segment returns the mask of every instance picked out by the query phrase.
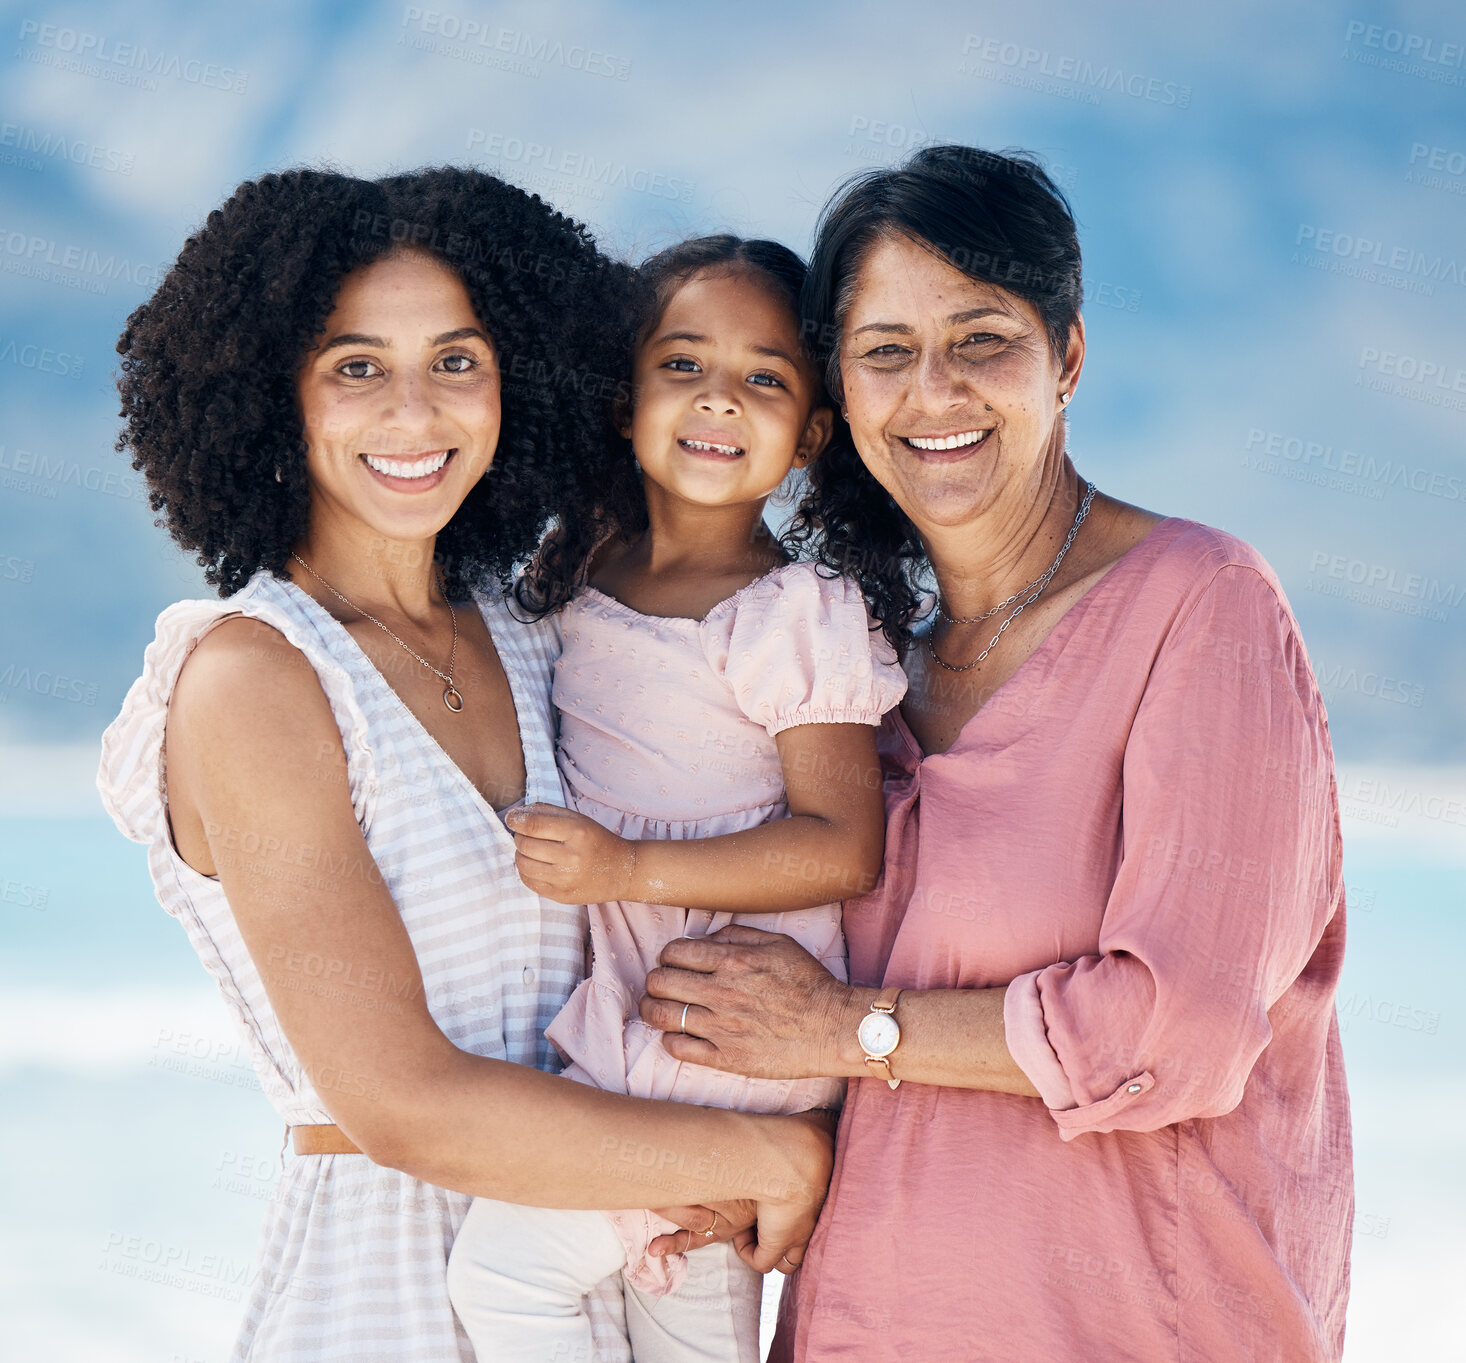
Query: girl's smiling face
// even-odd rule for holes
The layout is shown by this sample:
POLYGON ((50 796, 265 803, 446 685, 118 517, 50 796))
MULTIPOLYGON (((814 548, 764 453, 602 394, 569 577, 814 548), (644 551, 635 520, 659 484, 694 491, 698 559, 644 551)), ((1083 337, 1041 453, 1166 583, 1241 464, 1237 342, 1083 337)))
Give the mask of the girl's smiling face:
POLYGON ((1083 325, 1075 324, 1064 360, 1056 358, 1040 316, 1031 303, 998 286, 973 280, 921 244, 903 235, 877 240, 862 260, 841 332, 841 378, 852 437, 863 463, 921 530, 962 525, 1001 502, 1024 506, 1032 501, 1053 461, 1063 457, 1062 394, 1073 390, 1084 357, 1083 325))
POLYGON ((829 438, 833 415, 827 407, 815 407, 818 383, 799 345, 797 316, 755 270, 723 266, 694 275, 674 291, 652 331, 638 349, 634 369, 634 407, 623 434, 629 436, 644 478, 675 497, 704 507, 763 501, 794 467, 802 467, 817 455, 829 438))
POLYGON ((307 355, 296 381, 307 452, 313 519, 323 511, 363 523, 388 540, 417 541, 438 534, 492 462, 500 431, 500 383, 496 352, 460 278, 444 264, 424 254, 409 252, 381 259, 350 274, 343 282, 319 344, 307 355))

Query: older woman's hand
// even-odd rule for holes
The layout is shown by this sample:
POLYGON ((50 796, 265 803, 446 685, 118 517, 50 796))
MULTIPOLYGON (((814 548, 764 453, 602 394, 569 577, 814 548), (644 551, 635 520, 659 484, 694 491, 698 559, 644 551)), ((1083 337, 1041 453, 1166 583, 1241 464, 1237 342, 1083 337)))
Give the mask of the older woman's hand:
POLYGON ((839 1041, 842 1025, 853 1033, 852 1006, 854 993, 789 936, 735 924, 703 938, 679 938, 667 944, 659 955, 660 965, 649 973, 638 1011, 645 1022, 662 1030, 665 1049, 675 1058, 758 1078, 781 1079, 838 1077, 851 1071, 839 1068, 839 1041))

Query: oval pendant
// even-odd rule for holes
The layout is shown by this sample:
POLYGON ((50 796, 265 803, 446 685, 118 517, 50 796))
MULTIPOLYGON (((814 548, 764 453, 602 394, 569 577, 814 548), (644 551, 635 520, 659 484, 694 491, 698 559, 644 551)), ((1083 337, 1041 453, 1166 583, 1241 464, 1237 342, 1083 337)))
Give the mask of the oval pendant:
POLYGON ((463 698, 456 688, 450 683, 443 692, 443 700, 446 707, 455 714, 463 709, 463 698))

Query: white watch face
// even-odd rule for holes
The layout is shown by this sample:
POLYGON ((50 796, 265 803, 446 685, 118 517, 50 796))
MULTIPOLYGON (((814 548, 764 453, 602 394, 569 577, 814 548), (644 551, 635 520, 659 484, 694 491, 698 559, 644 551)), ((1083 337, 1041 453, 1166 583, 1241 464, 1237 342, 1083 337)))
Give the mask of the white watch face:
POLYGON ((858 1039, 867 1056, 886 1057, 895 1050, 900 1038, 900 1029, 894 1018, 887 1014, 869 1011, 861 1020, 858 1030, 858 1039))

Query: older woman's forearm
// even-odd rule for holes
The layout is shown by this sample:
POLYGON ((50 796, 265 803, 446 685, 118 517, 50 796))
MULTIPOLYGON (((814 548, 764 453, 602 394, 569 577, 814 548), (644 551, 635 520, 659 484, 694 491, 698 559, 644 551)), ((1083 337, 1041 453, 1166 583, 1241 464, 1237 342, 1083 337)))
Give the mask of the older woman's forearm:
POLYGON ((692 1105, 628 1098, 528 1067, 454 1051, 433 1071, 384 1101, 387 1109, 374 1121, 364 1149, 371 1158, 435 1185, 518 1204, 577 1209, 638 1208, 742 1199, 784 1201, 803 1197, 802 1188, 826 1164, 814 1126, 800 1119, 753 1115, 692 1105))
MULTIPOLYGON (((918 1083, 993 1091, 1038 1098, 1039 1092, 1013 1058, 1006 1041, 1004 1022, 1005 986, 978 989, 938 990, 902 989, 894 1012, 902 1037, 889 1059, 891 1078, 918 1083)), ((882 1075, 882 1067, 867 1065, 856 1035, 859 1023, 881 991, 873 988, 850 987, 847 1002, 830 1020, 831 1048, 840 1076, 882 1075)))

